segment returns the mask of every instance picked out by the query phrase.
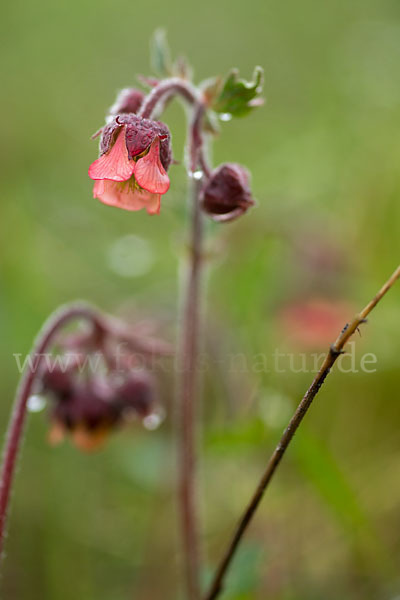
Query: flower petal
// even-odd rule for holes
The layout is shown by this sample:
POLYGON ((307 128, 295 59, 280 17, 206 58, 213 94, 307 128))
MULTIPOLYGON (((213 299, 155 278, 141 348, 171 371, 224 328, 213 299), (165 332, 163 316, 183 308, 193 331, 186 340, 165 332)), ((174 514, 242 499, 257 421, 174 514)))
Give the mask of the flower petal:
POLYGON ((61 422, 57 421, 53 421, 53 422, 48 433, 48 441, 50 445, 55 446, 61 443, 64 439, 66 431, 64 426, 61 422))
POLYGON ((78 425, 71 433, 73 442, 78 449, 85 452, 90 452, 98 450, 105 442, 108 436, 110 431, 109 427, 104 426, 91 430, 88 429, 82 425, 78 425))
POLYGON ((158 136, 151 145, 148 153, 136 162, 134 172, 136 180, 141 187, 149 192, 156 194, 163 194, 168 191, 170 184, 168 176, 160 160, 160 142, 158 136))
POLYGON ((158 214, 160 211, 160 195, 151 193, 144 190, 138 189, 127 183, 123 183, 106 180, 100 180, 95 183, 93 191, 93 197, 98 199, 106 205, 112 206, 131 211, 136 211, 145 208, 149 214, 158 214))
POLYGON ((125 127, 122 127, 115 142, 110 151, 104 154, 90 165, 89 170, 89 177, 94 180, 101 180, 126 181, 131 177, 135 168, 135 164, 133 160, 129 160, 125 139, 125 127))

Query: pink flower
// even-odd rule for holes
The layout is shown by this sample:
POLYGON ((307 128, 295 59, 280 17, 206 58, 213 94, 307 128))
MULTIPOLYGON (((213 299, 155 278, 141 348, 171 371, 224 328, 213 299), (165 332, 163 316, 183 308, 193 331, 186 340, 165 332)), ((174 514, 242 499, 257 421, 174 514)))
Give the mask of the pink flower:
POLYGON ((93 191, 93 196, 105 204, 133 211, 145 208, 149 214, 158 214, 160 210, 160 204, 161 196, 167 192, 170 184, 167 172, 171 160, 170 134, 166 125, 160 122, 141 118, 131 113, 118 115, 102 129, 100 145, 100 157, 89 166, 89 177, 96 181, 93 191))
POLYGON ((347 318, 353 311, 352 307, 345 301, 333 301, 317 297, 302 301, 298 301, 288 305, 280 312, 279 319, 282 326, 288 337, 293 344, 299 347, 310 350, 311 349, 326 348, 330 342, 334 341, 346 322, 347 318))

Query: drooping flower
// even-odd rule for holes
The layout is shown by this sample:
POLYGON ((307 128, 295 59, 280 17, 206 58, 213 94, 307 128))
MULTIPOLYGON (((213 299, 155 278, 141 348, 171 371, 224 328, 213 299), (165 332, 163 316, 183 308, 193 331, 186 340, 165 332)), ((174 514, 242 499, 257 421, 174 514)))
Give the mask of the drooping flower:
POLYGON ((249 208, 255 204, 249 186, 249 174, 247 170, 239 164, 231 163, 224 163, 214 170, 205 185, 202 191, 202 206, 204 210, 214 221, 221 222, 228 222, 237 218, 246 212, 249 208))
POLYGON ((100 144, 100 157, 89 166, 89 177, 96 181, 93 191, 93 196, 108 205, 134 211, 145 208, 149 214, 159 214, 161 196, 167 192, 170 184, 167 171, 172 161, 169 128, 161 122, 142 118, 130 113, 117 115, 102 129, 100 144))
POLYGON ((98 449, 106 440, 111 431, 119 427, 132 417, 143 419, 155 412, 156 403, 154 381, 146 371, 132 371, 119 378, 106 378, 93 374, 83 380, 78 370, 72 369, 64 372, 55 367, 43 375, 43 390, 52 399, 51 425, 49 436, 50 443, 54 445, 60 443, 68 435, 80 450, 89 451, 98 449))

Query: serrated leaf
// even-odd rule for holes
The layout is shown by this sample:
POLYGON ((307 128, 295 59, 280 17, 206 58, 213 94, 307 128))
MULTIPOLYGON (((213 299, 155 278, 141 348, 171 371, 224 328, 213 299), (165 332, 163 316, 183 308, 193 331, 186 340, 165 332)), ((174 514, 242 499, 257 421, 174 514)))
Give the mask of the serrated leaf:
POLYGON ((162 76, 170 75, 172 71, 171 62, 171 56, 169 47, 166 36, 166 32, 162 29, 157 29, 154 33, 151 40, 150 53, 151 65, 156 74, 162 76))
POLYGON ((236 69, 232 70, 225 81, 223 88, 218 98, 212 107, 217 113, 239 117, 244 116, 250 112, 256 106, 262 104, 262 100, 259 96, 262 87, 263 71, 261 67, 255 67, 252 81, 247 81, 239 77, 239 73, 236 69))

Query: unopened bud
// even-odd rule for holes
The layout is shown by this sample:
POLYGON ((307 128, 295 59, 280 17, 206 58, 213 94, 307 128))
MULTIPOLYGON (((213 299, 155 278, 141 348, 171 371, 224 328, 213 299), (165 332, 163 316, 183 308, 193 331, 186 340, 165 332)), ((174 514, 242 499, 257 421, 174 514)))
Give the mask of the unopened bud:
POLYGON ((202 206, 204 210, 214 221, 221 222, 226 222, 234 220, 246 212, 249 208, 255 204, 249 186, 249 174, 247 170, 239 164, 231 163, 224 163, 214 170, 202 191, 202 206))

